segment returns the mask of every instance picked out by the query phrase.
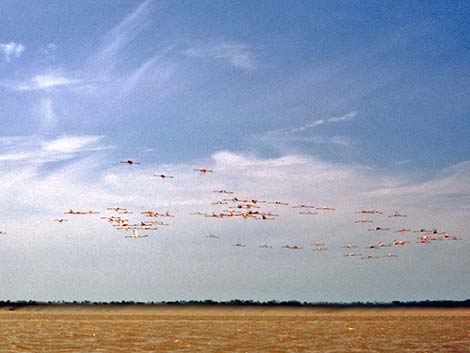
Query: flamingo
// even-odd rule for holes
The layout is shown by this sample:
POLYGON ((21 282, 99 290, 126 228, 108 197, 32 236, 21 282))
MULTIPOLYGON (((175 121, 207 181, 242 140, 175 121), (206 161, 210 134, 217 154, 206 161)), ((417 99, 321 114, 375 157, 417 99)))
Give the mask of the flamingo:
POLYGON ((205 237, 208 238, 218 239, 221 237, 212 233, 210 233, 210 234, 205 237))
POLYGON ((111 207, 113 208, 107 208, 107 210, 113 210, 117 212, 123 211, 127 211, 127 209, 125 208, 115 207, 111 207))
POLYGON ((60 223, 66 222, 69 220, 62 218, 57 218, 59 219, 54 219, 54 221, 60 223))
POLYGON ((292 206, 292 208, 315 208, 315 206, 302 204, 298 204, 300 205, 292 206))
POLYGON ((389 215, 388 218, 403 217, 407 217, 407 215, 405 215, 401 214, 397 212, 392 215, 389 215))
POLYGON ((356 253, 352 252, 347 254, 343 255, 346 257, 363 256, 359 253, 356 253))
POLYGON ((231 194, 233 194, 233 192, 229 191, 225 190, 227 189, 224 189, 220 190, 215 190, 212 192, 216 193, 231 194))
POLYGON ((149 236, 147 235, 139 235, 137 230, 133 230, 133 235, 129 236, 125 236, 125 238, 133 238, 135 239, 140 238, 144 238, 149 236))
POLYGON ((153 175, 154 177, 158 177, 162 179, 169 179, 174 178, 174 176, 162 174, 158 174, 160 175, 153 175))
POLYGON ((269 217, 268 215, 264 214, 260 216, 262 217, 260 218, 256 218, 259 220, 275 220, 275 218, 273 217, 269 217))
POLYGON ((276 201, 268 202, 269 204, 282 205, 288 205, 289 203, 278 201, 280 200, 274 200, 276 201))
POLYGON ((233 244, 232 245, 232 246, 237 247, 246 247, 246 245, 241 243, 235 243, 233 244))
POLYGON ((285 246, 281 246, 281 248, 285 248, 291 250, 297 250, 304 249, 304 247, 300 247, 296 245, 283 245, 285 246))
POLYGON ((382 211, 372 210, 366 210, 364 209, 362 210, 354 213, 359 214, 383 214, 383 212, 382 211))
POLYGON ((357 248, 357 246, 349 244, 347 244, 342 247, 344 248, 349 248, 347 249, 357 248))
POLYGON ((374 228, 368 229, 368 231, 385 231, 391 229, 389 228, 376 227, 374 228))
POLYGON ((196 169, 193 169, 193 171, 197 171, 203 174, 213 172, 213 170, 204 168, 200 168, 196 169))
POLYGON ((336 210, 336 208, 326 207, 319 207, 315 209, 318 209, 316 210, 331 211, 336 210))
POLYGON ((366 219, 363 219, 354 221, 356 223, 373 223, 373 221, 371 220, 366 219))
POLYGON ((215 201, 217 202, 213 202, 210 204, 215 205, 225 205, 229 203, 225 201, 215 201))
POLYGON ((361 259, 375 259, 379 258, 378 256, 370 255, 366 256, 368 257, 361 257, 361 259))
POLYGON ((404 245, 409 243, 409 242, 401 240, 393 240, 393 245, 404 245))
POLYGON ((142 164, 140 162, 136 162, 132 160, 128 160, 124 161, 120 161, 120 163, 124 164, 133 165, 138 165, 142 164))
POLYGON ((197 212, 192 212, 191 215, 194 215, 207 216, 207 213, 199 212, 201 211, 195 211, 197 212))

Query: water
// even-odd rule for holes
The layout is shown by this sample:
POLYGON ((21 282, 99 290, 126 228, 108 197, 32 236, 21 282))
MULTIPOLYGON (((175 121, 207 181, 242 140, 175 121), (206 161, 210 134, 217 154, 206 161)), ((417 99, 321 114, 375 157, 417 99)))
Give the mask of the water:
POLYGON ((203 352, 398 352, 470 352, 470 310, 313 310, 309 309, 255 310, 219 309, 213 310, 195 309, 161 310, 103 309, 51 310, 47 308, 15 311, 0 310, 0 352, 203 352))

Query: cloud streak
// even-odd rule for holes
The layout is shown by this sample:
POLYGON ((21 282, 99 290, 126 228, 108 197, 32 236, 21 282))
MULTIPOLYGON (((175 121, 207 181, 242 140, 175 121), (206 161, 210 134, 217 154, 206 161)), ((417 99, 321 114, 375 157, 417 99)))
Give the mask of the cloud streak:
POLYGON ((150 6, 152 2, 151 0, 145 0, 130 14, 114 27, 109 32, 106 36, 106 40, 104 45, 94 58, 99 62, 106 62, 109 64, 113 64, 116 62, 118 53, 133 39, 142 31, 146 24, 145 19, 149 13, 150 6))
POLYGON ((12 90, 17 91, 24 91, 47 90, 51 90, 57 88, 80 84, 80 80, 67 78, 67 77, 61 74, 57 73, 47 73, 45 74, 40 74, 35 76, 30 80, 23 82, 15 83, 9 86, 12 90))
POLYGON ((254 136, 254 140, 262 144, 266 144, 277 148, 282 147, 278 144, 284 144, 287 146, 294 146, 301 143, 325 145, 329 145, 343 147, 350 147, 354 145, 354 140, 347 136, 341 135, 327 135, 317 132, 314 134, 306 134, 310 131, 315 131, 318 127, 330 124, 338 124, 353 121, 356 117, 358 112, 351 112, 344 115, 310 121, 299 127, 291 127, 272 130, 254 136))
POLYGON ((255 56, 250 47, 246 44, 234 42, 220 42, 205 45, 195 46, 185 50, 184 53, 188 56, 193 58, 217 60, 222 61, 229 65, 244 71, 255 71, 258 67, 255 56))
POLYGON ((20 162, 29 165, 41 166, 47 163, 68 160, 76 157, 83 153, 88 152, 102 150, 110 147, 101 143, 103 137, 98 135, 65 135, 49 140, 36 136, 22 136, 4 139, 4 143, 0 145, 0 161, 9 162, 20 162))
POLYGON ((52 126, 55 122, 55 114, 53 110, 52 103, 52 101, 50 97, 45 97, 41 99, 39 110, 40 108, 41 123, 41 127, 44 128, 48 128, 52 126))
POLYGON ((351 112, 344 115, 336 117, 333 117, 325 119, 320 119, 309 122, 300 127, 293 128, 288 130, 291 133, 298 133, 309 129, 316 128, 323 125, 328 124, 332 124, 347 122, 351 121, 357 116, 357 112, 351 112))

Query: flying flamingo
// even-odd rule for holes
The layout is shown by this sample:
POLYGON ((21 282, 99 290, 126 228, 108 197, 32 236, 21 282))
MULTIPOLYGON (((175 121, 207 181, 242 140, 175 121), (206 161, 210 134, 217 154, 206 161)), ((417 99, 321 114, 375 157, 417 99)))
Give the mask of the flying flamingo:
POLYGON ((160 175, 153 175, 154 177, 158 177, 162 179, 167 179, 174 178, 174 176, 167 175, 163 174, 158 174, 160 175))
POLYGON ((235 243, 233 244, 232 245, 232 246, 237 247, 246 247, 246 245, 241 243, 235 243))
POLYGON ((304 247, 300 247, 296 245, 283 245, 285 246, 281 246, 281 248, 285 248, 291 250, 297 250, 304 249, 304 247))
POLYGON ((197 171, 203 174, 211 172, 212 172, 214 171, 209 169, 203 168, 199 168, 197 169, 193 169, 193 171, 197 171))
POLYGON ((134 230, 133 233, 133 235, 129 236, 125 236, 125 238, 133 238, 135 239, 140 238, 144 238, 149 236, 147 235, 139 235, 137 230, 134 230))
POLYGON ((382 211, 372 210, 366 210, 364 209, 362 210, 354 213, 359 214, 383 214, 383 212, 382 211))
POLYGON ((282 205, 288 205, 288 203, 279 201, 280 200, 274 200, 276 201, 268 202, 269 204, 282 205))
POLYGON ((362 256, 360 253, 356 253, 353 252, 349 253, 343 256, 347 257, 362 256))
POLYGON ((292 208, 315 208, 315 206, 302 204, 298 204, 300 205, 292 206, 292 208))
POLYGON ((349 249, 353 248, 357 248, 357 246, 349 244, 347 244, 342 247, 344 248, 348 248, 349 249))
POLYGON ((140 162, 136 162, 132 160, 128 160, 124 161, 120 161, 120 163, 124 164, 133 165, 138 165, 142 164, 140 162))
POLYGON ((376 227, 374 228, 368 229, 368 231, 385 231, 391 229, 389 228, 376 227))
POLYGON ((216 235, 212 233, 210 233, 210 234, 205 237, 207 238, 218 239, 221 237, 218 235, 216 235))
POLYGON ((407 215, 401 214, 397 212, 392 215, 388 216, 388 218, 403 217, 407 217, 407 215))
POLYGON ((357 220, 353 222, 355 223, 373 223, 373 222, 372 220, 364 219, 360 219, 362 220, 357 220))
POLYGON ((226 189, 221 189, 223 190, 215 190, 212 192, 216 193, 231 194, 233 194, 233 192, 225 190, 226 189))
POLYGON ((54 221, 60 223, 66 222, 69 220, 62 218, 57 218, 59 219, 54 219, 54 221))

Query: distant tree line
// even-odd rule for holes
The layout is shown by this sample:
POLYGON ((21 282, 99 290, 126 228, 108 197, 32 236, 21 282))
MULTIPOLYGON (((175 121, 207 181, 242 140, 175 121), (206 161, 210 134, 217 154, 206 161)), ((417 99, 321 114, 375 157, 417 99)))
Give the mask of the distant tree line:
POLYGON ((380 308, 403 307, 440 307, 444 308, 461 307, 470 307, 470 299, 458 301, 448 300, 403 301, 381 302, 354 302, 348 303, 314 302, 301 302, 296 300, 282 301, 278 301, 274 300, 261 302, 260 301, 235 299, 228 301, 216 301, 208 299, 209 300, 183 300, 175 301, 153 302, 130 301, 126 300, 120 301, 100 302, 84 300, 85 301, 46 301, 24 300, 12 301, 8 300, 4 301, 0 301, 0 307, 8 307, 17 308, 25 306, 40 305, 167 305, 218 306, 269 306, 292 307, 345 308, 361 307, 380 308))

